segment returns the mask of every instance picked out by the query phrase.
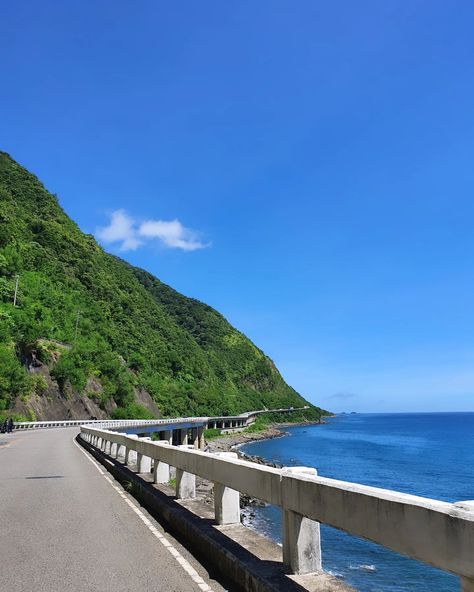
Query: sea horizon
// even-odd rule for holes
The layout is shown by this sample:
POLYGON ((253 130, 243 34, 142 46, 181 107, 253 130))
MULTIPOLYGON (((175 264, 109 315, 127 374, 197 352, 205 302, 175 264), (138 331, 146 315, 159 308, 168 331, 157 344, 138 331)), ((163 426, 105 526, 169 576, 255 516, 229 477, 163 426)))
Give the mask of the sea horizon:
POLYGON ((443 414, 474 414, 474 410, 467 411, 378 411, 380 412, 372 411, 349 411, 331 412, 331 415, 325 416, 323 417, 330 417, 342 415, 354 415, 352 414, 361 415, 415 415, 420 414, 424 415, 443 414))

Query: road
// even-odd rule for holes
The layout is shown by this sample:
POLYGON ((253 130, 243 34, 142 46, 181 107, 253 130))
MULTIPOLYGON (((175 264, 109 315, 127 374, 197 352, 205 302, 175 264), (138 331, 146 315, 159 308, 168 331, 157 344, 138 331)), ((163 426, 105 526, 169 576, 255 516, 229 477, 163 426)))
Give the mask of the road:
POLYGON ((74 440, 78 428, 21 432, 0 436, 0 583, 3 590, 50 592, 79 591, 96 592, 146 592, 150 590, 168 592, 222 592, 223 588, 215 581, 210 579, 205 569, 149 516, 103 469, 98 467, 74 440))

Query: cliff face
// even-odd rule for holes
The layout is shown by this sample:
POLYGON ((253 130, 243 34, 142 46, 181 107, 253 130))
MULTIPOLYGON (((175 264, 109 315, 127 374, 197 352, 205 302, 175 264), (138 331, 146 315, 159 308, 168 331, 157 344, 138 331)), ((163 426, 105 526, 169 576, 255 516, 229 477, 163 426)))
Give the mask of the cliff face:
POLYGON ((286 384, 270 359, 212 308, 196 300, 183 296, 151 275, 103 251, 92 236, 84 234, 59 206, 57 198, 49 193, 36 178, 4 153, 0 153, 0 413, 11 409, 40 418, 107 416, 123 417, 235 413, 264 407, 301 406, 307 402, 286 384), (16 307, 12 306, 16 275, 20 280, 16 307))
MULTIPOLYGON (((25 396, 19 396, 15 398, 13 408, 9 410, 10 414, 32 420, 81 419, 90 418, 105 419, 117 413, 118 408, 112 396, 101 404, 102 386, 98 380, 90 378, 87 383, 85 392, 77 392, 69 386, 61 390, 56 380, 51 375, 47 364, 28 370, 28 377, 37 384, 38 378, 44 378, 44 388, 39 392, 32 390, 25 396)), ((134 389, 135 410, 140 415, 148 415, 152 417, 158 417, 160 412, 149 393, 141 389, 134 389)))

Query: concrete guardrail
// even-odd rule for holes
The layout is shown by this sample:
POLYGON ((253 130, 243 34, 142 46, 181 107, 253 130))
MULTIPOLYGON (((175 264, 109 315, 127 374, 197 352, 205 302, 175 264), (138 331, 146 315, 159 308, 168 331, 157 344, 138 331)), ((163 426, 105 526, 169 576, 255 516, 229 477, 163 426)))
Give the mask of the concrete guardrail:
POLYGON ((145 420, 63 420, 51 421, 29 422, 14 422, 13 430, 39 429, 77 427, 84 425, 93 425, 100 428, 116 427, 134 427, 158 425, 166 425, 173 423, 207 422, 208 418, 202 417, 203 418, 197 417, 193 418, 159 419, 145 420))
POLYGON ((290 413, 296 411, 307 409, 308 406, 300 408, 287 408, 267 410, 262 410, 246 412, 240 415, 231 416, 198 417, 139 420, 112 420, 108 419, 96 420, 85 419, 79 420, 62 420, 27 422, 14 422, 13 430, 39 429, 77 427, 83 425, 91 425, 104 428, 120 427, 124 428, 129 427, 133 427, 174 424, 181 423, 202 423, 209 427, 216 427, 220 429, 234 429, 244 427, 254 421, 255 417, 261 414, 270 413, 290 413))
POLYGON ((168 442, 154 441, 94 427, 82 426, 80 436, 87 442, 115 458, 122 452, 127 465, 136 464, 139 473, 152 473, 155 484, 169 482, 169 466, 176 467, 176 495, 178 499, 195 498, 195 475, 214 483, 215 519, 218 524, 238 523, 240 519, 239 494, 243 493, 282 508, 283 540, 283 560, 293 573, 302 574, 321 570, 320 522, 371 541, 392 550, 457 575, 461 578, 462 592, 474 592, 474 500, 452 504, 406 494, 318 476, 315 469, 303 467, 277 469, 238 459, 236 453, 207 453, 189 446, 173 446, 168 442))

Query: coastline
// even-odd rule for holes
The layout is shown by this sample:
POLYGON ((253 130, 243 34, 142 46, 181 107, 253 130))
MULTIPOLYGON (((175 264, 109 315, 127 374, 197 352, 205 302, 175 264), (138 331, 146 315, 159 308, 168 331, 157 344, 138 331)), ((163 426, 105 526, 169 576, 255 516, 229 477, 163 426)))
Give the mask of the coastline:
POLYGON ((277 427, 272 425, 259 432, 250 433, 242 432, 227 434, 214 438, 206 442, 206 451, 211 452, 222 452, 237 451, 242 446, 249 443, 283 437, 289 434, 278 428, 283 427, 282 425, 277 427))
MULTIPOLYGON (((306 422, 287 423, 289 422, 272 424, 258 432, 240 432, 222 435, 206 441, 206 451, 211 452, 227 452, 232 451, 237 452, 241 457, 251 458, 238 450, 243 445, 259 441, 274 439, 288 436, 289 432, 285 431, 284 428, 300 426, 305 426, 324 425, 325 421, 304 421, 306 422)), ((268 463, 259 457, 250 457, 253 459, 259 459, 263 465, 268 463)))

